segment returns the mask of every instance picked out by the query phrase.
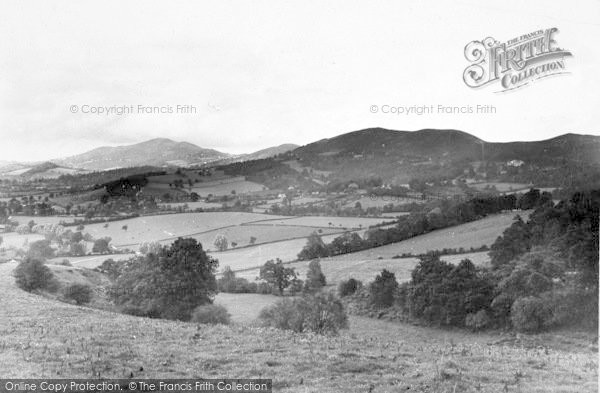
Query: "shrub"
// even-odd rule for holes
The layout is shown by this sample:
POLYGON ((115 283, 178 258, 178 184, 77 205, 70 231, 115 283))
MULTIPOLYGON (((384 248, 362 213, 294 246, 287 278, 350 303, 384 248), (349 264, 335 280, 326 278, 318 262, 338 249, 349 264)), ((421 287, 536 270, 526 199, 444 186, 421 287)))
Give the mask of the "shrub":
POLYGON ((538 332, 548 325, 552 317, 552 313, 550 307, 542 299, 531 296, 529 297, 521 297, 514 302, 511 308, 511 321, 515 329, 519 331, 533 333, 538 332))
POLYGON ((271 306, 267 307, 261 311, 259 317, 265 325, 297 332, 313 332, 319 334, 337 334, 339 329, 347 328, 348 325, 346 312, 340 300, 331 293, 319 293, 315 295, 305 295, 304 297, 292 299, 283 299, 271 306))
POLYGON ((486 311, 482 309, 475 313, 471 313, 466 316, 465 326, 475 331, 483 329, 489 325, 491 321, 486 311))
POLYGON ((358 289, 362 287, 362 282, 353 278, 351 278, 345 281, 341 281, 338 286, 338 294, 341 298, 342 297, 348 296, 354 294, 358 289))
POLYGON ((70 285, 64 289, 64 293, 63 294, 66 299, 73 300, 79 305, 89 303, 91 300, 93 292, 91 288, 87 285, 74 283, 70 285))
POLYGON ((51 289, 53 282, 53 275, 49 268, 44 263, 38 259, 28 258, 19 263, 19 264, 15 270, 14 275, 17 286, 26 291, 30 292, 37 289, 51 289))
POLYGON ((326 285, 326 280, 325 276, 322 272, 320 263, 318 259, 314 259, 309 263, 306 278, 304 285, 304 291, 309 293, 313 293, 318 291, 326 285))
POLYGON ((388 271, 385 268, 380 274, 376 276, 375 281, 370 284, 369 290, 371 303, 376 307, 388 307, 392 305, 394 301, 394 294, 398 286, 394 273, 388 271))
POLYGON ((228 325, 231 321, 231 317, 227 310, 224 306, 212 304, 208 304, 197 307, 192 313, 190 321, 203 324, 219 324, 228 325))

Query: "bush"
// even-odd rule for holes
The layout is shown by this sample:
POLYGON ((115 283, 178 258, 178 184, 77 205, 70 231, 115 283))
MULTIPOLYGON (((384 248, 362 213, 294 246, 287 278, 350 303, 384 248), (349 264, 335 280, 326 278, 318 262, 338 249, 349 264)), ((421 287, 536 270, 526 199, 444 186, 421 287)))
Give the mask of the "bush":
POLYGON ((371 283, 369 288, 371 303, 376 307, 382 308, 391 306, 394 302, 394 294, 398 286, 394 273, 388 271, 385 268, 380 274, 376 276, 375 281, 371 283))
POLYGON ((41 260, 28 258, 19 263, 19 264, 15 270, 14 275, 17 286, 26 291, 30 292, 37 289, 53 289, 54 279, 53 281, 54 276, 50 270, 41 260))
POLYGON ((514 302, 511 308, 511 321, 515 329, 519 331, 533 333, 538 332, 549 325, 552 317, 552 312, 548 304, 541 299, 536 297, 531 296, 529 297, 521 297, 514 302))
POLYGON ((87 285, 81 284, 72 284, 66 287, 63 294, 66 299, 73 300, 79 305, 89 303, 91 300, 93 292, 91 288, 87 285))
POLYGON ((193 322, 204 324, 220 324, 227 325, 231 323, 231 317, 227 310, 223 305, 208 304, 197 307, 192 313, 191 320, 193 322))
POLYGON ((283 329, 291 330, 295 332, 313 332, 319 334, 337 334, 339 329, 348 328, 347 316, 344 308, 340 300, 331 293, 319 293, 315 295, 305 295, 304 297, 292 299, 283 299, 275 304, 262 310, 259 317, 265 325, 283 329))
POLYGON ((465 322, 465 326, 475 331, 480 330, 485 328, 489 325, 491 321, 486 311, 482 309, 475 313, 471 313, 466 316, 465 322))
POLYGON ((348 296, 354 294, 358 289, 362 287, 362 282, 353 278, 351 278, 346 281, 341 281, 338 286, 338 294, 341 298, 342 297, 348 296))

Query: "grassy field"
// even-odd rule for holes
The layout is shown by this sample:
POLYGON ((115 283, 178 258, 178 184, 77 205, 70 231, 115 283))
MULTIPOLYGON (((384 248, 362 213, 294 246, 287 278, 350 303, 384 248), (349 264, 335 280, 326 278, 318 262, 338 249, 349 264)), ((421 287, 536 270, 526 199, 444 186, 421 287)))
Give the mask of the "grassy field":
POLYGON ((215 183, 210 184, 196 183, 192 188, 192 192, 197 192, 200 196, 205 197, 210 194, 217 196, 222 195, 230 195, 234 190, 236 194, 243 194, 253 192, 262 191, 266 188, 261 184, 248 181, 238 181, 236 182, 219 184, 215 183))
MULTIPOLYGON (((400 242, 337 257, 344 260, 373 260, 380 257, 386 259, 405 253, 420 254, 432 250, 439 250, 445 248, 458 248, 462 247, 467 249, 484 245, 491 245, 513 221, 514 217, 518 214, 510 212, 491 216, 472 222, 435 231, 400 242)), ((524 221, 530 212, 519 212, 524 221)))
POLYGON ((44 239, 44 236, 36 234, 20 234, 13 232, 8 233, 4 233, 0 234, 3 238, 2 247, 7 248, 11 247, 22 248, 25 242, 30 243, 34 241, 40 240, 44 239))
POLYGON ((234 323, 247 326, 252 325, 258 325, 258 318, 260 311, 264 308, 273 304, 282 298, 272 295, 250 294, 242 294, 220 293, 215 297, 214 303, 225 306, 230 314, 234 323))
POLYGON ((37 224, 58 224, 62 222, 71 223, 69 222, 74 222, 75 217, 71 216, 24 216, 16 215, 11 217, 12 220, 17 221, 21 225, 25 225, 32 221, 33 221, 37 224))
POLYGON ((215 203, 200 201, 195 202, 177 203, 161 203, 157 206, 164 207, 169 206, 174 209, 176 208, 183 207, 187 204, 188 209, 192 210, 200 208, 203 209, 210 209, 217 208, 217 209, 222 207, 222 203, 215 203))
POLYGON ((354 207, 358 201, 361 205, 362 209, 365 209, 374 207, 378 208, 382 208, 387 205, 393 204, 394 206, 415 203, 420 204, 427 202, 424 200, 412 198, 409 198, 390 196, 361 195, 359 198, 355 198, 347 202, 343 207, 354 207))
MULTIPOLYGON (((364 269, 359 278, 363 277, 371 280, 375 274, 385 267, 401 275, 408 271, 412 270, 416 259, 409 259, 410 263, 405 259, 393 259, 394 256, 404 253, 420 254, 432 250, 439 250, 444 248, 479 247, 483 245, 491 245, 502 232, 512 223, 515 213, 506 213, 492 216, 473 222, 431 232, 408 240, 358 252, 327 258, 322 258, 321 261, 325 274, 336 282, 353 276, 355 270, 361 265, 364 269)), ((219 259, 221 267, 229 266, 234 270, 247 270, 237 274, 252 279, 258 274, 258 269, 266 260, 278 257, 284 261, 294 261, 298 253, 307 242, 302 239, 239 250, 213 254, 219 259)), ((475 253, 468 256, 476 263, 483 264, 488 260, 487 253, 475 253)), ((305 268, 306 262, 297 262, 292 265, 302 272, 305 268)), ((324 242, 331 242, 336 235, 323 236, 324 242)), ((445 256, 446 260, 453 258, 461 258, 461 256, 445 256)), ((524 219, 529 212, 520 212, 524 219)))
POLYGON ((479 190, 483 190, 487 187, 495 187, 497 191, 502 192, 514 191, 527 190, 532 186, 531 184, 517 183, 488 182, 482 183, 474 183, 469 185, 476 188, 479 190))
POLYGON ((112 244, 116 246, 125 246, 133 248, 142 242, 175 239, 180 236, 188 236, 229 226, 239 225, 245 223, 277 217, 252 213, 232 212, 207 212, 203 213, 192 213, 170 214, 140 217, 108 223, 107 228, 104 223, 87 225, 84 230, 96 238, 108 236, 112 238, 112 244), (122 229, 126 224, 127 230, 122 229))
MULTIPOLYGON (((256 225, 248 224, 243 225, 219 229, 193 237, 203 244, 205 249, 215 251, 216 249, 213 243, 217 234, 223 234, 228 239, 231 249, 231 242, 237 243, 237 247, 246 246, 250 245, 250 236, 257 238, 255 244, 260 244, 298 238, 303 238, 303 242, 316 228, 299 226, 278 226, 256 225)), ((322 228, 322 235, 340 233, 340 229, 334 228, 322 228)))
POLYGON ((64 257, 54 258, 48 261, 48 263, 53 264, 57 264, 64 260, 68 260, 74 267, 88 268, 91 269, 101 265, 105 260, 110 259, 117 261, 128 260, 136 255, 128 252, 127 254, 116 254, 98 255, 75 257, 64 257))
MULTIPOLYGON (((416 257, 408 258, 364 260, 360 259, 343 258, 344 256, 329 258, 324 258, 320 261, 323 273, 326 277, 328 285, 336 285, 341 281, 353 278, 360 280, 365 284, 374 280, 375 276, 385 269, 394 273, 398 282, 410 281, 412 271, 419 261, 416 257)), ((486 266, 489 262, 489 257, 486 252, 478 252, 454 255, 447 255, 440 258, 443 260, 452 263, 457 263, 466 258, 470 259, 475 264, 481 266, 486 266)), ((305 279, 308 268, 309 261, 299 261, 288 264, 295 269, 300 279, 305 279)), ((243 277, 253 282, 259 275, 259 269, 254 269, 241 271, 236 273, 236 277, 243 277)), ((346 254, 349 256, 353 254, 346 254)))
POLYGON ((274 219, 256 224, 267 225, 291 225, 304 226, 318 228, 331 228, 354 229, 367 228, 370 226, 380 224, 384 222, 393 222, 395 219, 383 218, 346 217, 313 216, 306 216, 302 217, 288 218, 278 220, 274 219))
POLYGON ((190 378, 255 377, 272 378, 275 392, 347 392, 351 393, 412 391, 425 392, 545 392, 597 392, 598 364, 597 348, 590 349, 588 336, 576 333, 530 336, 489 333, 473 334, 460 330, 442 330, 350 316, 350 329, 335 337, 300 334, 250 326, 244 322, 252 319, 258 309, 271 300, 216 298, 225 304, 232 302, 242 306, 232 310, 236 324, 229 326, 203 326, 187 323, 139 318, 62 303, 21 291, 14 284, 11 272, 15 264, 0 264, 0 369, 4 378, 129 378, 190 378))

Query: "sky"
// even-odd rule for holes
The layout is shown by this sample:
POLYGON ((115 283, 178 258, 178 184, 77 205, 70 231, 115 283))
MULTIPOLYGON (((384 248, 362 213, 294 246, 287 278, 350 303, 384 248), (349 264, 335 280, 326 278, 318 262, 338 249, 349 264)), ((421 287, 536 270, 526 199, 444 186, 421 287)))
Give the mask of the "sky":
POLYGON ((569 132, 599 135, 600 71, 600 1, 445 1, 408 0, 402 1, 228 1, 41 1, 3 2, 0 9, 0 160, 38 161, 78 154, 100 146, 131 144, 161 136, 235 154, 287 143, 304 144, 359 129, 378 127, 409 131, 427 128, 460 129, 488 141, 541 140, 569 132), (554 36, 558 46, 574 54, 565 60, 567 74, 538 80, 524 88, 499 93, 499 84, 473 89, 464 84, 463 71, 469 64, 463 51, 469 42, 491 37, 504 42, 527 33, 555 27, 560 31, 554 36), (445 107, 476 107, 494 108, 493 113, 446 113, 445 107), (433 107, 432 113, 406 113, 408 107, 433 107))

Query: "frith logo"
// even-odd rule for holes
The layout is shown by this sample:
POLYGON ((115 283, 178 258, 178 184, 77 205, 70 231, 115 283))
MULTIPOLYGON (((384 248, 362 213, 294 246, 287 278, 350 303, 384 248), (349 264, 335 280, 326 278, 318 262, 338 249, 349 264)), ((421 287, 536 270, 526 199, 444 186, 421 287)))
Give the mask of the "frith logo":
POLYGON ((544 30, 539 30, 510 40, 504 43, 500 43, 493 38, 489 37, 481 41, 473 41, 466 45, 464 52, 466 58, 471 64, 464 70, 463 77, 465 84, 472 88, 483 87, 498 81, 502 87, 501 91, 507 91, 522 87, 529 84, 535 80, 554 75, 566 73, 565 58, 572 56, 571 52, 558 47, 553 36, 559 31, 556 27, 544 30))

